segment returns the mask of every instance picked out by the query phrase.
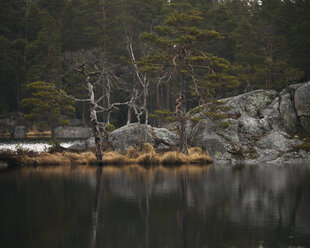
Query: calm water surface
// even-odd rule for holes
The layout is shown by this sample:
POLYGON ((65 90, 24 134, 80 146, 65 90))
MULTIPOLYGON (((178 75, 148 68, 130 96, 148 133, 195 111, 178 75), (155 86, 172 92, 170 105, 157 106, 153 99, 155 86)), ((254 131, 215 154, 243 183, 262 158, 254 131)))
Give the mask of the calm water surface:
POLYGON ((265 165, 253 166, 212 166, 204 167, 185 166, 171 169, 163 168, 145 169, 137 166, 125 167, 72 167, 66 166, 11 169, 0 170, 0 247, 44 248, 99 247, 225 247, 310 247, 310 165, 270 166, 265 165))

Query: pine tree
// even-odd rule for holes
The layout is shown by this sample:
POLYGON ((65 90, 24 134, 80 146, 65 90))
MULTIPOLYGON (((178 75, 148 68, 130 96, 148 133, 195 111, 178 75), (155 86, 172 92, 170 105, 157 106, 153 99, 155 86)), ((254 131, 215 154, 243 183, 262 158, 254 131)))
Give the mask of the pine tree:
MULTIPOLYGON (((67 122, 61 115, 73 116, 75 111, 73 104, 75 102, 65 97, 49 83, 42 81, 38 81, 27 84, 27 89, 30 93, 29 97, 22 100, 21 103, 26 111, 25 118, 33 122, 38 123, 41 129, 53 129, 56 125, 63 124, 67 122)), ((63 91, 64 95, 67 93, 63 91)))
POLYGON ((233 76, 229 75, 230 64, 227 60, 213 55, 207 51, 207 45, 214 40, 221 38, 220 34, 213 30, 206 30, 201 26, 203 19, 201 11, 193 9, 189 4, 170 4, 166 8, 168 13, 163 24, 155 27, 154 32, 148 33, 143 33, 141 37, 145 42, 149 42, 153 49, 152 54, 144 57, 141 62, 145 70, 155 73, 169 74, 176 80, 178 85, 176 94, 177 94, 175 113, 179 121, 179 125, 181 136, 181 143, 180 152, 187 153, 186 116, 187 93, 190 89, 198 98, 200 103, 212 99, 214 95, 220 93, 221 88, 237 86, 239 83, 233 76))

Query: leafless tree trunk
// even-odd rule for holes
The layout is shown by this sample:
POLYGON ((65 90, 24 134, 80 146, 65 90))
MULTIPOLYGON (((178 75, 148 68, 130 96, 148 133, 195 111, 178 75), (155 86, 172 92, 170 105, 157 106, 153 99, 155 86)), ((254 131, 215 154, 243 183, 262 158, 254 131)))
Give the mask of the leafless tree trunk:
POLYGON ((179 123, 177 124, 179 125, 178 127, 180 131, 180 152, 182 152, 184 154, 188 155, 188 146, 187 139, 186 124, 187 120, 186 117, 186 113, 184 110, 184 109, 182 97, 181 95, 176 101, 177 104, 175 113, 177 117, 179 123))
POLYGON ((141 72, 137 65, 137 63, 132 46, 132 44, 129 38, 127 38, 128 42, 127 47, 130 57, 132 66, 133 66, 134 70, 134 72, 139 82, 143 89, 143 101, 142 108, 140 108, 144 111, 145 117, 145 123, 147 126, 148 122, 148 116, 149 116, 147 103, 147 99, 149 95, 149 81, 146 75, 146 74, 141 72))
POLYGON ((128 126, 131 122, 131 108, 132 107, 128 106, 127 119, 127 124, 128 126))
POLYGON ((90 121, 93 134, 95 141, 96 156, 98 163, 103 164, 103 144, 104 138, 108 138, 106 126, 106 123, 99 121, 97 114, 103 112, 107 113, 107 123, 111 122, 110 121, 110 113, 113 109, 117 109, 119 106, 128 105, 132 102, 131 101, 123 102, 111 103, 110 98, 112 81, 117 79, 109 69, 105 68, 103 61, 101 62, 102 66, 99 70, 97 63, 96 56, 90 53, 82 54, 84 53, 80 53, 76 55, 74 64, 72 70, 69 72, 77 72, 83 75, 84 79, 83 86, 87 91, 87 98, 85 99, 76 98, 68 95, 54 85, 53 87, 58 90, 61 94, 70 99, 76 101, 85 103, 85 102, 89 103, 90 108, 89 111, 90 121), (104 93, 97 99, 94 92, 104 93), (104 89, 94 91, 96 87, 105 87, 105 91, 104 89), (105 97, 107 107, 101 105, 105 97))

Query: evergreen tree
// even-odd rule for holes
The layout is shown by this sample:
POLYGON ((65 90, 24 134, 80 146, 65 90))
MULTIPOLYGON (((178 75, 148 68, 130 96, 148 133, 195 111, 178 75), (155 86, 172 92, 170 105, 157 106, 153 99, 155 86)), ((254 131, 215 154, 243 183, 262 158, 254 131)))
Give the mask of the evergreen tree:
POLYGON ((214 40, 221 38, 220 34, 213 30, 206 30, 201 25, 203 20, 202 13, 194 9, 189 4, 171 4, 166 7, 168 12, 165 20, 162 25, 156 26, 154 32, 141 34, 142 39, 150 43, 153 48, 152 54, 145 56, 141 62, 145 69, 149 71, 167 71, 162 74, 170 73, 178 83, 176 106, 175 112, 179 120, 179 124, 181 136, 181 144, 180 151, 187 154, 187 140, 185 127, 186 123, 186 105, 187 99, 186 94, 189 89, 199 98, 199 102, 204 102, 220 92, 221 88, 238 86, 238 82, 234 77, 229 75, 230 63, 226 60, 213 55, 207 51, 207 45, 214 40))
MULTIPOLYGON (((30 93, 29 97, 23 99, 21 103, 26 111, 25 118, 33 122, 38 123, 39 127, 43 130, 52 129, 56 126, 60 124, 64 124, 68 122, 64 119, 63 115, 69 116, 73 116, 75 111, 73 105, 74 101, 71 100, 66 97, 57 90, 50 84, 42 81, 38 81, 27 84, 27 89, 30 93)), ((64 95, 67 93, 63 91, 64 95)))

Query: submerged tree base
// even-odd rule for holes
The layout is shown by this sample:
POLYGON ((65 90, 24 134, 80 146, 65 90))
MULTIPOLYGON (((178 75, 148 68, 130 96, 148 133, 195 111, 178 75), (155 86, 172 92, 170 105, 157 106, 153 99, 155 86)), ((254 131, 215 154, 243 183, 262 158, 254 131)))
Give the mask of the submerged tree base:
POLYGON ((11 152, 5 151, 0 153, 0 159, 6 161, 12 165, 40 166, 49 165, 62 165, 66 164, 71 165, 121 165, 138 164, 146 166, 153 166, 160 165, 171 166, 189 164, 198 164, 202 165, 214 162, 207 152, 203 152, 201 148, 189 148, 189 155, 185 155, 181 153, 172 151, 164 153, 156 153, 153 147, 149 144, 145 144, 138 148, 132 148, 128 149, 127 153, 123 155, 115 151, 107 151, 103 153, 103 161, 98 162, 95 155, 92 151, 88 151, 79 153, 70 152, 66 151, 53 153, 38 153, 26 151, 11 152))

